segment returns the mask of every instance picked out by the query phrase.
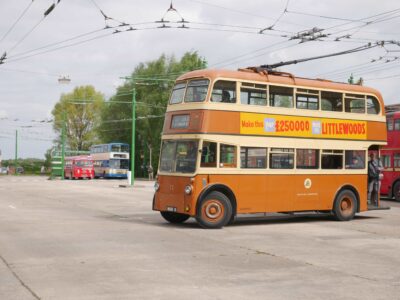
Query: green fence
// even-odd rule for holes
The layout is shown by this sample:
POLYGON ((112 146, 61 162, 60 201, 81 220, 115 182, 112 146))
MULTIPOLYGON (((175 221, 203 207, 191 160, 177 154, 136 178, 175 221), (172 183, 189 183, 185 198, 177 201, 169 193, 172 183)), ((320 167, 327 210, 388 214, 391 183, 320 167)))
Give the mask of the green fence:
MULTIPOLYGON (((51 177, 61 177, 62 175, 62 153, 61 149, 56 148, 52 150, 51 155, 51 177)), ((65 157, 81 155, 88 155, 91 153, 88 151, 67 150, 65 152, 65 157)))

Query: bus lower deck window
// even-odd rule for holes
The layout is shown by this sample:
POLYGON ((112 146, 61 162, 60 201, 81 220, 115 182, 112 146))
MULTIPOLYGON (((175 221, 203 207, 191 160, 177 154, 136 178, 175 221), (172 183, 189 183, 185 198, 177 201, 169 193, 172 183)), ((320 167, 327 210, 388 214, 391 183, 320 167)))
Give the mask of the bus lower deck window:
POLYGON ((267 167, 267 148, 259 148, 245 147, 241 147, 240 151, 241 151, 240 155, 241 161, 241 168, 259 168, 263 169, 267 167))
POLYGON ((284 148, 271 148, 270 154, 269 156, 270 168, 273 169, 293 169, 294 167, 294 149, 284 148))
POLYGON ((321 164, 321 168, 324 169, 342 169, 343 167, 343 151, 341 150, 324 150, 322 151, 321 164))
POLYGON ((220 144, 220 167, 226 168, 229 167, 233 168, 236 167, 236 146, 223 144, 220 144))
POLYGON ((201 154, 201 167, 216 167, 217 165, 217 159, 216 161, 217 155, 217 143, 204 141, 203 144, 201 154))
POLYGON ((319 167, 319 150, 311 149, 297 149, 296 152, 296 168, 299 169, 318 169, 319 167))
POLYGON ((365 160, 366 152, 363 150, 346 150, 345 153, 345 165, 346 169, 364 169, 365 167, 365 160))

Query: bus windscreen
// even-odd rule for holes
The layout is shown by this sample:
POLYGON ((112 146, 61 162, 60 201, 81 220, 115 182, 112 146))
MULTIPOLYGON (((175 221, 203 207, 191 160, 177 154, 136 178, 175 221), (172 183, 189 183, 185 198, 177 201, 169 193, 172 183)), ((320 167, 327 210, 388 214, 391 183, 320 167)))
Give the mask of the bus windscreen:
POLYGON ((163 142, 161 154, 160 166, 160 170, 164 172, 175 173, 194 173, 196 167, 198 148, 198 140, 167 141, 167 140, 163 142))

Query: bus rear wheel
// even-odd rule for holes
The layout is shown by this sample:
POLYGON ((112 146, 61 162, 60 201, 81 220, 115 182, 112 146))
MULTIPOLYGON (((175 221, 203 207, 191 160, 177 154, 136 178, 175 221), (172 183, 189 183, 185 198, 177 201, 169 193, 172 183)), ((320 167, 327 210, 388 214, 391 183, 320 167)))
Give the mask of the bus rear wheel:
POLYGON ((334 203, 333 212, 335 219, 339 221, 348 221, 354 218, 355 214, 357 210, 357 199, 355 195, 352 191, 348 190, 343 190, 338 194, 334 203))
POLYGON ((185 222, 191 216, 184 214, 172 212, 161 211, 160 213, 165 220, 171 223, 177 224, 185 222))
POLYGON ((400 201, 400 182, 396 182, 393 188, 393 197, 394 197, 396 201, 400 201))
POLYGON ((214 229, 221 228, 229 223, 232 217, 232 206, 230 201, 228 197, 222 193, 217 191, 212 191, 214 192, 209 193, 206 197, 201 200, 198 206, 196 218, 197 222, 204 228, 214 229))

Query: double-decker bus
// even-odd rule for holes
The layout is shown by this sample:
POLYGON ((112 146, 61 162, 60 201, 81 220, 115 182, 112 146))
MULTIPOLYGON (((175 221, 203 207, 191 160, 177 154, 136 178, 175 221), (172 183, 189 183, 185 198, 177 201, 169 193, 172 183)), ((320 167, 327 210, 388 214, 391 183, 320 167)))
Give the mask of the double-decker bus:
POLYGON ((352 219, 356 213, 379 208, 379 197, 376 203, 367 205, 367 151, 378 151, 379 146, 386 144, 386 121, 383 100, 379 92, 371 88, 317 79, 299 78, 287 73, 273 72, 257 68, 248 68, 236 71, 216 70, 200 70, 187 73, 177 79, 168 105, 163 129, 161 153, 153 203, 153 210, 159 211, 166 220, 173 223, 183 222, 194 216, 200 225, 207 228, 220 228, 233 221, 236 215, 273 212, 301 212, 308 211, 331 212, 337 220, 347 221, 352 219))
POLYGON ((95 175, 98 179, 99 177, 106 178, 127 178, 127 172, 129 169, 129 144, 121 143, 111 143, 107 144, 95 145, 90 148, 90 152, 94 162, 95 175))
POLYGON ((93 161, 92 157, 84 155, 79 156, 65 157, 64 176, 64 178, 73 179, 82 179, 86 178, 89 179, 93 179, 95 174, 94 173, 93 161))
POLYGON ((387 119, 387 129, 388 133, 387 142, 388 142, 387 146, 381 148, 380 155, 380 159, 384 169, 382 173, 383 173, 383 177, 381 182, 381 186, 380 190, 381 194, 385 195, 391 198, 395 198, 395 200, 400 201, 400 105, 391 105, 387 107, 387 111, 386 115, 387 119))

